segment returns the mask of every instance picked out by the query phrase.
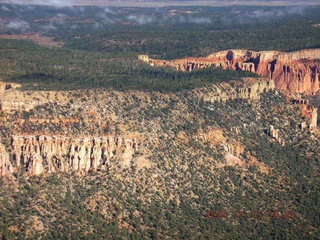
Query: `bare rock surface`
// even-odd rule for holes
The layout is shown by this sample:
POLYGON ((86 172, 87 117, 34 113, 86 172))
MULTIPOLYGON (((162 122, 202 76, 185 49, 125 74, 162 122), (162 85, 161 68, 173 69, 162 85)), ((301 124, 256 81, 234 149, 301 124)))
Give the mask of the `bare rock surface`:
POLYGON ((274 80, 276 90, 312 94, 318 91, 320 87, 320 49, 309 49, 292 52, 268 51, 262 51, 258 52, 249 50, 227 50, 215 53, 203 58, 188 58, 172 60, 164 60, 152 59, 145 55, 140 55, 138 58, 152 65, 163 66, 171 66, 180 71, 191 71, 211 66, 220 67, 224 69, 231 69, 236 70, 249 71, 274 80))

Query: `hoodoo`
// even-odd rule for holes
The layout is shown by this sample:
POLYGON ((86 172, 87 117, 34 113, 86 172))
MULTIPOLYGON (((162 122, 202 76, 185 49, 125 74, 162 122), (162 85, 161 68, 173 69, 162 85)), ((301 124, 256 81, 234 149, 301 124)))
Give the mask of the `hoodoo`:
POLYGON ((319 90, 320 86, 320 49, 309 49, 292 52, 266 51, 257 52, 248 50, 227 50, 215 53, 204 58, 188 58, 172 60, 165 60, 151 59, 145 55, 140 55, 138 58, 152 65, 163 66, 171 66, 180 71, 190 71, 211 66, 227 69, 239 70, 252 72, 264 77, 274 80, 276 89, 284 91, 300 93, 313 94, 319 90))

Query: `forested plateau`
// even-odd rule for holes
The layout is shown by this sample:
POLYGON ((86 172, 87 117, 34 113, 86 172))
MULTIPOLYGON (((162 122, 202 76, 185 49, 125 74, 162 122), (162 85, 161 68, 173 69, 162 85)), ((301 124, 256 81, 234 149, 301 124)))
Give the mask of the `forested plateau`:
POLYGON ((319 178, 320 138, 318 110, 320 106, 319 81, 320 7, 257 7, 253 6, 205 7, 201 6, 150 8, 124 7, 62 7, 0 4, 0 235, 2 239, 317 239, 319 235, 319 178), (276 57, 280 67, 275 67, 281 79, 293 73, 300 87, 298 91, 289 87, 282 89, 270 74, 263 75, 258 69, 268 70, 268 64, 255 65, 262 57, 261 52, 268 52, 302 56, 296 68, 292 59, 286 58, 285 65, 276 57), (216 59, 227 64, 201 67, 188 60, 211 58, 216 59), (308 86, 304 86, 306 74, 298 69, 309 69, 308 86), (300 53, 314 53, 311 58, 300 53), (177 59, 184 59, 178 68, 177 59))

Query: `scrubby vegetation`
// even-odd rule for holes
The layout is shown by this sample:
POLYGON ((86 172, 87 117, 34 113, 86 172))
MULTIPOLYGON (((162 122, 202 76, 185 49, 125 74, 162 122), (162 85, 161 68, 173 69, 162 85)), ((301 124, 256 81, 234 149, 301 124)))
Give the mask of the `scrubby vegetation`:
POLYGON ((65 43, 64 47, 51 49, 34 45, 25 41, 1 40, 1 77, 6 81, 11 81, 23 83, 25 89, 50 90, 89 88, 101 87, 119 89, 139 89, 150 90, 175 91, 192 88, 249 75, 248 73, 238 73, 216 69, 212 69, 191 73, 178 73, 169 69, 150 68, 137 60, 138 54, 148 54, 153 58, 171 59, 192 56, 205 56, 217 51, 233 48, 242 48, 256 50, 275 50, 290 51, 302 49, 319 47, 318 35, 320 34, 319 19, 319 7, 308 8, 238 7, 205 8, 201 7, 170 7, 158 9, 144 8, 101 8, 97 7, 75 8, 65 8, 35 7, 26 10, 24 6, 2 5, 8 10, 1 13, 3 20, 1 34, 38 34, 54 38, 65 43))
POLYGON ((14 42, 11 40, 0 40, 2 52, 0 58, 2 63, 0 75, 4 80, 23 84, 23 89, 28 90, 69 90, 99 88, 122 90, 133 89, 138 90, 176 91, 198 87, 248 76, 257 76, 248 72, 237 72, 216 68, 205 69, 191 73, 186 73, 178 72, 170 68, 155 68, 134 58, 116 57, 109 53, 91 52, 60 48, 46 48, 22 41, 14 42))
MULTIPOLYGON (((216 51, 231 48, 267 49, 288 51, 319 47, 320 21, 319 8, 227 7, 216 8, 192 7, 170 7, 161 9, 77 7, 70 8, 32 7, 0 4, 1 34, 41 34, 64 42, 64 46, 51 48, 20 40, 0 40, 0 77, 3 81, 20 83, 24 94, 34 101, 47 100, 28 111, 20 107, 7 112, 0 111, 0 136, 10 155, 10 160, 14 163, 10 141, 13 134, 36 135, 97 136, 139 133, 144 139, 129 166, 124 168, 117 154, 111 157, 109 170, 79 175, 73 172, 31 176, 13 173, 14 180, 0 177, 0 238, 5 239, 258 239, 316 239, 319 235, 319 183, 320 137, 319 130, 300 129, 298 125, 305 121, 298 106, 294 105, 281 93, 274 91, 264 92, 259 100, 229 100, 222 102, 204 101, 204 96, 212 91, 212 85, 254 75, 246 72, 235 72, 212 68, 186 73, 177 72, 169 68, 151 67, 137 59, 138 54, 148 54, 153 57, 169 59, 190 56, 204 56, 216 51), (284 147, 267 133, 271 124, 275 127, 285 142, 284 147), (150 167, 139 168, 135 161, 140 156, 150 162, 150 167), (228 162, 227 155, 240 160, 242 165, 228 162)), ((312 103, 317 104, 317 95, 312 97, 312 103)))
MULTIPOLYGON (((129 168, 122 168, 120 159, 113 158, 108 172, 94 172, 82 177, 72 174, 61 173, 34 177, 18 176, 15 185, 9 185, 2 180, 1 185, 1 232, 3 238, 27 237, 96 239, 103 238, 159 239, 168 238, 179 239, 184 238, 237 239, 257 238, 261 236, 269 236, 273 238, 316 239, 319 222, 319 211, 316 206, 319 199, 318 177, 319 153, 320 142, 317 134, 312 142, 308 130, 302 131, 297 127, 302 119, 301 114, 288 101, 284 96, 272 92, 264 93, 260 101, 234 100, 223 103, 199 102, 192 91, 174 94, 157 94, 152 96, 152 101, 148 103, 142 100, 150 95, 140 93, 138 99, 134 92, 114 96, 114 104, 102 95, 100 97, 109 103, 108 113, 117 112, 120 121, 113 124, 116 130, 122 125, 131 126, 129 131, 140 131, 145 135, 148 148, 152 153, 148 158, 152 162, 152 167, 139 169, 133 162, 129 168), (217 164, 225 164, 224 146, 233 147, 232 153, 248 163, 254 158, 267 167, 268 172, 261 171, 259 164, 246 167, 226 165, 220 168, 217 164), (282 146, 264 132, 271 123, 281 130, 281 136, 286 140, 286 145, 282 146), (198 133, 200 130, 208 134, 208 140, 202 139, 198 133), (210 129, 216 129, 213 138, 209 139, 210 129), (239 131, 229 131, 236 127, 239 131)), ((84 133, 95 125, 89 117, 83 121, 80 131, 84 133)), ((40 106, 29 116, 36 113, 46 118, 46 106, 40 106)), ((65 106, 55 106, 54 115, 65 115, 65 106)), ((15 125, 18 131, 29 127, 27 118, 23 126, 15 125)), ((83 108, 83 113, 77 116, 81 118, 88 114, 89 109, 83 108)), ((136 155, 144 156, 146 148, 141 146, 141 152, 136 155)), ((66 126, 59 130, 63 132, 73 126, 66 126)), ((93 105, 93 99, 88 99, 87 106, 93 105)), ((99 134, 101 126, 97 126, 94 130, 99 134)), ((75 114, 71 108, 67 114, 75 114)), ((14 118, 7 119, 14 124, 14 118)), ((50 125, 42 122, 41 126, 50 125)), ((97 97, 102 93, 96 92, 97 97)))

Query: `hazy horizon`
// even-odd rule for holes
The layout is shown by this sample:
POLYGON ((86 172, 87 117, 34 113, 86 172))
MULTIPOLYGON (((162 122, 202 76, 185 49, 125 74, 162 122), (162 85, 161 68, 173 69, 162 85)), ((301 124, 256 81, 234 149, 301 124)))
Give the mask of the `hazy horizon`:
POLYGON ((0 0, 0 3, 12 4, 21 5, 42 5, 58 7, 86 6, 109 6, 128 7, 132 6, 149 7, 181 6, 220 6, 243 5, 271 6, 293 6, 300 5, 304 6, 311 5, 320 5, 320 0, 309 0, 303 1, 299 0, 283 1, 270 0, 266 1, 252 0, 213 0, 215 1, 209 0, 139 0, 139 2, 136 0, 105 0, 107 1, 99 0, 47 0, 49 1, 41 0, 0 0))

